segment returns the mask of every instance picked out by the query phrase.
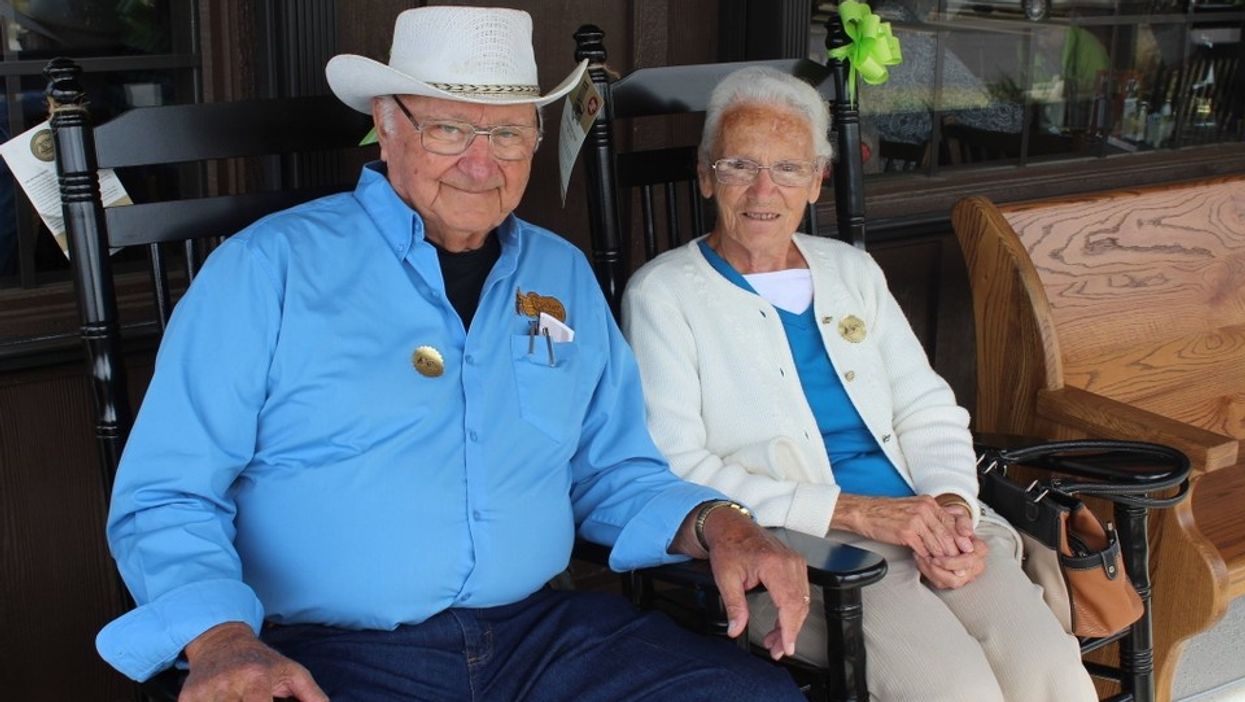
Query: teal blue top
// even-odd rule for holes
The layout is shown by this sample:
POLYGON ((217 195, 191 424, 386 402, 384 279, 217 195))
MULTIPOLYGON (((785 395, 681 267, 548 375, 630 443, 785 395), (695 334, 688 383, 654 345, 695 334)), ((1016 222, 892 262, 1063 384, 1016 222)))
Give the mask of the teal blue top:
MULTIPOLYGON (((835 481, 844 492, 861 495, 903 497, 915 494, 885 455, 848 396, 825 348, 810 304, 802 314, 796 314, 777 307, 804 393, 821 432, 835 481)), ((753 286, 702 239, 699 246, 708 261, 720 274, 740 288, 756 294, 753 286)))

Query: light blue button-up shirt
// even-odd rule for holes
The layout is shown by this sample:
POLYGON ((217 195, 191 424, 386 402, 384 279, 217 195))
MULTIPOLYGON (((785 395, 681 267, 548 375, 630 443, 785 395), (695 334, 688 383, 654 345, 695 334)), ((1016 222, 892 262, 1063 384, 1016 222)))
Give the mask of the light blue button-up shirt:
POLYGON ((377 629, 417 623, 448 607, 483 607, 511 603, 530 595, 567 566, 574 534, 613 547, 611 567, 621 570, 675 560, 666 552, 682 520, 698 504, 721 495, 675 478, 647 435, 638 372, 583 254, 565 240, 512 216, 500 226, 501 255, 484 285, 475 318, 467 332, 445 294, 437 254, 424 237, 423 220, 394 193, 379 165, 369 165, 354 192, 331 196, 268 217, 233 237, 214 252, 174 313, 116 479, 108 528, 112 552, 139 607, 107 625, 96 640, 101 656, 131 678, 143 680, 172 663, 190 640, 217 623, 238 620, 258 630, 263 620, 377 629), (554 344, 553 366, 543 338, 529 343, 529 318, 516 310, 517 292, 556 297, 564 306, 574 341, 554 344), (416 372, 412 356, 419 346, 439 351, 445 372, 435 377, 416 372))

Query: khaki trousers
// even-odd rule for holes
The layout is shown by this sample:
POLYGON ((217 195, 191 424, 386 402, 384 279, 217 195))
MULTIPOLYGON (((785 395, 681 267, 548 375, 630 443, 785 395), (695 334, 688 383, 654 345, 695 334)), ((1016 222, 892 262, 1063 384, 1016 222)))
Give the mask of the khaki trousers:
MULTIPOLYGON (((887 702, 919 701, 978 702, 1071 702, 1097 700, 1096 690, 1081 663, 1077 639, 1066 633, 1043 602, 1041 588, 1031 582, 1021 570, 1016 533, 1005 525, 983 520, 976 533, 990 548, 985 572, 960 590, 937 590, 923 583, 909 548, 879 543, 847 532, 832 532, 830 538, 871 550, 888 559, 888 572, 882 581, 863 589, 863 621, 867 655, 867 679, 871 699, 887 702)), ((814 588, 812 608, 797 642, 797 657, 822 666, 826 661, 826 632, 820 588, 814 588)), ((764 593, 750 597, 750 637, 757 642, 775 625, 775 609, 764 593)))

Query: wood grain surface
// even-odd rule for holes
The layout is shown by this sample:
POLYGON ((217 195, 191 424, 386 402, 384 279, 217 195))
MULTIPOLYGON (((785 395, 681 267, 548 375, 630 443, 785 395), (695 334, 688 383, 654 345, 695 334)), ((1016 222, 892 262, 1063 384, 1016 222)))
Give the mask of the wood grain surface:
POLYGON ((952 218, 972 283, 978 362, 977 430, 1067 439, 1086 436, 1148 440, 1175 446, 1188 454, 1196 470, 1191 497, 1177 507, 1157 513, 1151 521, 1151 564, 1157 700, 1170 700, 1172 679, 1185 641, 1222 617, 1231 598, 1245 594, 1245 401, 1245 178, 1237 177, 996 207, 985 198, 968 198, 955 205, 952 218))

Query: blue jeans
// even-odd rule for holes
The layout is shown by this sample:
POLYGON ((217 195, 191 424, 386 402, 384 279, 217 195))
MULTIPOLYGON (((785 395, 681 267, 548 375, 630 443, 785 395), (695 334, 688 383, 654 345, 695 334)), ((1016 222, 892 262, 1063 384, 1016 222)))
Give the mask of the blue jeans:
POLYGON ((445 610, 419 625, 401 626, 394 631, 350 630, 314 625, 270 626, 263 630, 262 640, 306 667, 333 702, 372 702, 529 701, 712 700, 716 702, 796 701, 804 699, 785 671, 746 653, 726 641, 699 636, 678 627, 661 614, 639 612, 619 596, 597 593, 563 592, 544 589, 518 603, 490 608, 445 610))

